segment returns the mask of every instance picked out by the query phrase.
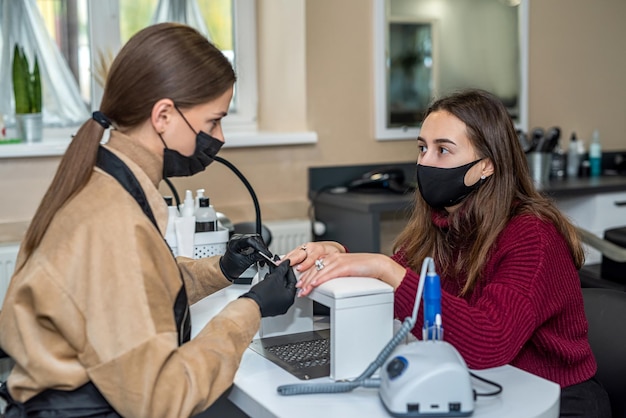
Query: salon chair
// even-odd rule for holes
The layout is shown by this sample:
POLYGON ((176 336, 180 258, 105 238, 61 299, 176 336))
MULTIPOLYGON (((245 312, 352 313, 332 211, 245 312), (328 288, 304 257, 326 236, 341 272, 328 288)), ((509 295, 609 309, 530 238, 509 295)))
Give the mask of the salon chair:
POLYGON ((579 275, 582 288, 604 288, 617 290, 626 292, 626 264, 622 267, 620 263, 626 263, 626 248, 616 244, 614 241, 621 241, 621 235, 626 233, 626 228, 618 228, 605 231, 605 238, 601 238, 589 231, 579 227, 577 227, 578 232, 582 241, 589 246, 601 252, 603 256, 602 263, 583 266, 579 271, 579 275), (611 237, 612 240, 607 240, 606 236, 611 237), (606 273, 611 270, 610 276, 606 273))
POLYGON ((613 418, 621 418, 626 417, 626 398, 625 394, 626 380, 626 324, 623 320, 626 316, 626 292, 605 288, 582 288, 586 316, 589 328, 589 341, 598 365, 596 377, 608 392, 611 404, 613 418))

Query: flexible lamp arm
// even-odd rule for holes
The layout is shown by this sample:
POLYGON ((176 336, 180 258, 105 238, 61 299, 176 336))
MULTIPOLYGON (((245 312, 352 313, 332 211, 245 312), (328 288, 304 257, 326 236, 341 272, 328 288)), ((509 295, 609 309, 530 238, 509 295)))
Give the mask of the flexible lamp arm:
POLYGON ((247 189, 253 201, 254 206, 255 210, 256 224, 256 233, 262 237, 262 227, 260 207, 258 199, 251 185, 242 173, 231 163, 225 159, 215 155, 214 160, 224 165, 230 169, 243 183, 247 189))

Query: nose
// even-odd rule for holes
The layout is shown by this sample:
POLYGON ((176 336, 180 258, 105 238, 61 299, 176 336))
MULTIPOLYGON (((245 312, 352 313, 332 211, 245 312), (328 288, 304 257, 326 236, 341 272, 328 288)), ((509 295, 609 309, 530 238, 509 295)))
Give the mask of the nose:
POLYGON ((433 166, 435 165, 434 156, 434 152, 430 152, 427 148, 427 151, 423 153, 418 156, 418 164, 424 165, 427 166, 433 166))
POLYGON ((212 136, 222 142, 226 142, 225 141, 221 124, 218 125, 213 128, 211 135, 212 136))

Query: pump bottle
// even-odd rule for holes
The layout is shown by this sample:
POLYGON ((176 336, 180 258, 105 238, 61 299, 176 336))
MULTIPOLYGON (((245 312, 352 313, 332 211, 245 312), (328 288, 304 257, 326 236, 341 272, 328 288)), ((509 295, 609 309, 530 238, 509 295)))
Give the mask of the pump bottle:
POLYGON ((199 205, 198 209, 195 214, 196 221, 195 232, 210 232, 217 231, 217 215, 215 210, 211 204, 210 206, 210 201, 208 197, 199 197, 199 205))

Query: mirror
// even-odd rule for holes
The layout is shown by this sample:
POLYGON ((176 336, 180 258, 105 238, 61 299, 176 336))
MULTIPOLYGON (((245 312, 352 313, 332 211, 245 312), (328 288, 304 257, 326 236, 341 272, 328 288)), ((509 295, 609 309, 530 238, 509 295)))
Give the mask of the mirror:
POLYGON ((416 139, 424 112, 432 99, 459 89, 471 87, 484 89, 497 95, 508 108, 517 128, 527 131, 528 0, 374 0, 375 118, 377 140, 416 139))

